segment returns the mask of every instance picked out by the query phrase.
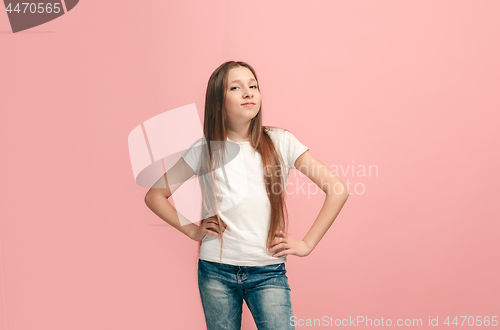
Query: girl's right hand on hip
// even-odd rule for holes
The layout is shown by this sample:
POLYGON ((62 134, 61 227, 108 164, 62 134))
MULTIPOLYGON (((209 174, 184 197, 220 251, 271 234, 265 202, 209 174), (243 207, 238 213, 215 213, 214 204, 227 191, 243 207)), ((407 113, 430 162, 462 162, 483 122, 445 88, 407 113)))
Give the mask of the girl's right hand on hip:
MULTIPOLYGON (((220 229, 218 223, 218 222, 215 216, 204 219, 202 222, 199 226, 196 233, 195 232, 195 237, 193 238, 195 241, 199 241, 203 239, 207 234, 217 237, 219 236, 220 229)), ((222 227, 222 232, 224 232, 227 226, 221 219, 222 227)))

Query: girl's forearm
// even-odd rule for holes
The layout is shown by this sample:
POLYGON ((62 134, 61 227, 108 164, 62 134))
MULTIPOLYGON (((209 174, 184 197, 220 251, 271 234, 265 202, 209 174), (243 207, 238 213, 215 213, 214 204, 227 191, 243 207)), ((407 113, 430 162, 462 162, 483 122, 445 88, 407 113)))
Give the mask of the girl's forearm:
POLYGON ((348 192, 341 194, 327 194, 325 200, 324 204, 317 218, 308 232, 303 239, 306 245, 310 247, 312 251, 323 237, 333 223, 349 196, 348 192))
POLYGON ((190 238, 193 239, 195 231, 198 229, 198 226, 185 217, 176 210, 171 204, 168 199, 162 196, 145 196, 145 202, 149 209, 150 209, 159 217, 170 225, 184 234, 190 238), (183 223, 189 223, 186 225, 181 225, 179 218, 179 216, 183 219, 183 223))

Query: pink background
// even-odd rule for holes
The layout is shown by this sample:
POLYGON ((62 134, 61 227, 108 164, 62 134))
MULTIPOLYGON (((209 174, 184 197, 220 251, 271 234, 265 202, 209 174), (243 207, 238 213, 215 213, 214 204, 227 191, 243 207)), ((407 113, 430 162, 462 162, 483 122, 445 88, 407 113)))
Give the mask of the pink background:
MULTIPOLYGON (((447 316, 500 316, 499 251, 499 166, 500 8, 499 1, 219 1, 173 1, 137 2, 85 0, 65 16, 32 29, 12 35, 5 10, 0 13, 0 74, 2 173, 0 228, 0 326, 5 330, 60 329, 204 329, 205 322, 197 285, 197 244, 159 219, 142 202, 147 189, 134 184, 126 138, 132 129, 152 116, 194 102, 202 119, 206 84, 212 71, 226 60, 245 60, 256 68, 263 95, 264 124, 288 128, 321 161, 337 172, 353 193, 330 230, 308 258, 289 256, 287 267, 295 317, 306 320, 325 316, 340 320, 363 316, 373 319, 423 319, 425 329, 429 318, 439 317, 440 329, 447 316), (357 173, 372 164, 378 171, 357 173)), ((324 200, 323 193, 289 195, 291 236, 301 240, 315 220, 324 200)), ((245 305, 242 329, 256 329, 250 313, 245 305)), ((297 171, 289 178, 308 185, 309 180, 297 171)))

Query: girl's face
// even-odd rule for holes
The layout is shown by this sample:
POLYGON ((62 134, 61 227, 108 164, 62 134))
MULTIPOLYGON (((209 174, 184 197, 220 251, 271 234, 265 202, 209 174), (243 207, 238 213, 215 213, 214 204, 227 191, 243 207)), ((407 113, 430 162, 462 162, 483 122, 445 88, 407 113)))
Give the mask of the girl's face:
POLYGON ((261 104, 261 97, 258 84, 253 74, 248 68, 239 66, 231 69, 228 74, 226 97, 224 101, 224 105, 230 122, 234 124, 245 124, 255 117, 259 112, 261 104), (243 105, 246 103, 254 103, 249 105, 243 105))

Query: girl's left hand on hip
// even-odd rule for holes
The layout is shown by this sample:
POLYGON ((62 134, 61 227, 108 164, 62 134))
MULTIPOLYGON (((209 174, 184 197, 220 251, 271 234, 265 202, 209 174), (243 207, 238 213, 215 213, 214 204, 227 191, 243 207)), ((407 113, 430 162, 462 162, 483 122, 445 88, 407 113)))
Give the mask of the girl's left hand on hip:
POLYGON ((297 241, 292 238, 281 231, 277 231, 275 236, 278 236, 271 241, 271 247, 269 250, 271 253, 278 250, 285 249, 279 252, 272 255, 274 257, 279 257, 285 255, 289 255, 289 254, 298 256, 303 257, 309 255, 313 250, 303 241, 297 241))

